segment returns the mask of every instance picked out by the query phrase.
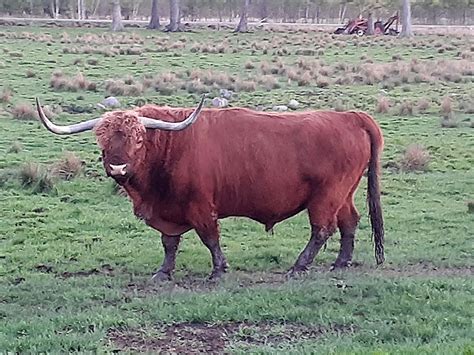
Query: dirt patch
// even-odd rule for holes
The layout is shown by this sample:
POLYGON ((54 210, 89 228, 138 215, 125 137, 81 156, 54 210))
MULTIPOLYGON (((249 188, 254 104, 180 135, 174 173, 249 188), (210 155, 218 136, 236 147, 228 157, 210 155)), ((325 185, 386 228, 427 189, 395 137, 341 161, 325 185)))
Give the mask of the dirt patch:
POLYGON ((131 293, 135 297, 138 295, 145 298, 147 295, 165 292, 209 292, 217 289, 240 288, 247 288, 261 285, 268 286, 284 284, 287 280, 284 272, 260 272, 232 271, 225 275, 222 280, 214 281, 209 281, 206 276, 194 274, 190 273, 182 276, 178 275, 171 282, 155 282, 151 281, 151 275, 148 279, 131 282, 126 286, 125 294, 131 293))
POLYGON ((342 335, 355 333, 355 326, 335 325, 328 327, 307 325, 292 323, 256 323, 234 322, 218 324, 196 323, 181 323, 165 326, 158 326, 151 329, 111 329, 108 333, 108 340, 117 352, 124 350, 129 351, 152 352, 156 351, 167 354, 172 353, 201 354, 199 353, 216 354, 224 353, 226 348, 230 345, 261 345, 265 344, 272 345, 296 341, 301 341, 320 338, 328 334, 342 335))
POLYGON ((63 278, 78 277, 85 277, 93 275, 112 275, 113 277, 114 269, 112 266, 108 264, 104 264, 99 268, 95 268, 88 270, 80 270, 72 272, 66 271, 59 274, 57 275, 63 278))

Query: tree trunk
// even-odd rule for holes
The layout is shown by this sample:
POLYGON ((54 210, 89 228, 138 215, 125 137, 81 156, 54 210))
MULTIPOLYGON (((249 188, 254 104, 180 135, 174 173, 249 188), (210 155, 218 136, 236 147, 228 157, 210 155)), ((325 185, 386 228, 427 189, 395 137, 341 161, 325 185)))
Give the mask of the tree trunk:
POLYGON ((158 8, 158 0, 152 0, 152 4, 150 21, 148 27, 148 29, 156 29, 160 28, 160 24, 158 8))
POLYGON ((267 19, 268 15, 268 0, 263 0, 261 1, 260 10, 260 19, 263 20, 267 19))
POLYGON ((100 5, 100 0, 96 0, 96 2, 93 9, 92 16, 92 17, 96 16, 96 14, 100 5))
POLYGON ((111 30, 114 31, 123 31, 124 27, 122 21, 121 9, 120 0, 113 0, 112 5, 113 3, 112 18, 112 23, 111 30))
POLYGON ((169 32, 177 32, 181 29, 179 27, 180 21, 179 0, 170 0, 170 22, 166 29, 169 32))
POLYGON ((347 3, 345 2, 342 4, 341 5, 339 13, 339 21, 340 23, 344 23, 345 14, 347 9, 347 3))
POLYGON ((58 17, 59 8, 58 5, 58 0, 50 0, 50 13, 52 18, 57 19, 58 17))
POLYGON ((250 2, 250 0, 241 0, 242 2, 239 24, 235 30, 235 32, 248 32, 248 10, 250 2))
POLYGON ((413 36, 412 27, 411 11, 410 0, 403 0, 402 15, 402 31, 401 29, 400 37, 411 37, 413 36))
POLYGON ((369 35, 374 35, 374 23, 373 16, 372 12, 369 12, 368 16, 367 29, 366 34, 369 35))

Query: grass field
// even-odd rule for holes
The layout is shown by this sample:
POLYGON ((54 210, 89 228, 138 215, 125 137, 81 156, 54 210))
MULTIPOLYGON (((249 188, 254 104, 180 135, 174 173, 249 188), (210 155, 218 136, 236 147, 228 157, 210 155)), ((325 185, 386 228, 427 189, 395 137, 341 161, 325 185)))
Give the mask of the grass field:
POLYGON ((260 32, 236 35, 226 32, 200 32, 169 35, 139 29, 116 36, 99 29, 0 28, 0 270, 0 352, 137 351, 240 353, 473 354, 474 214, 467 207, 474 202, 474 73, 472 36, 421 36, 414 39, 333 37, 313 32, 260 32), (387 263, 376 268, 365 203, 365 180, 356 198, 362 217, 357 238, 353 268, 345 271, 328 272, 339 248, 338 234, 332 237, 307 276, 287 282, 284 275, 306 243, 310 234, 306 214, 300 214, 276 226, 274 235, 264 233, 264 227, 246 219, 229 218, 221 223, 223 248, 232 269, 219 284, 205 281, 210 269, 210 255, 192 231, 182 241, 174 281, 161 285, 148 282, 152 273, 160 265, 163 254, 159 234, 134 218, 129 200, 118 193, 103 172, 92 133, 66 137, 52 136, 36 122, 31 106, 38 95, 58 122, 76 122, 102 114, 96 104, 112 93, 126 108, 148 102, 178 106, 195 106, 202 92, 217 92, 221 87, 237 92, 230 105, 266 109, 298 99, 300 109, 364 109, 375 116, 384 131, 386 146, 383 158, 383 202, 385 218, 387 263), (71 152, 70 176, 57 168, 67 152, 71 152))

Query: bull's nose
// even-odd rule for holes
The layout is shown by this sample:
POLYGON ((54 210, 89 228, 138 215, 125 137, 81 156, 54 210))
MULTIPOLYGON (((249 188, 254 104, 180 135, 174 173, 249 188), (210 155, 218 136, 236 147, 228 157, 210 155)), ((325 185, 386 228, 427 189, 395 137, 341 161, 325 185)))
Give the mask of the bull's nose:
POLYGON ((110 168, 111 168, 110 175, 113 176, 122 176, 126 175, 127 172, 126 171, 127 164, 123 164, 119 165, 109 164, 110 168))

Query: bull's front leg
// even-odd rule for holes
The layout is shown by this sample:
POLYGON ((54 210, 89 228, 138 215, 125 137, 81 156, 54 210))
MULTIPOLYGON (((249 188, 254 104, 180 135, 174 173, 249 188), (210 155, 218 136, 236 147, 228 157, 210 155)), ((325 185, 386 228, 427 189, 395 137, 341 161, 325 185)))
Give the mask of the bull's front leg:
POLYGON ((209 277, 210 280, 216 280, 220 278, 228 269, 228 265, 225 257, 221 249, 219 240, 220 238, 218 229, 216 221, 215 228, 196 229, 197 232, 201 240, 206 246, 209 250, 211 254, 212 258, 213 269, 209 277))
POLYGON ((176 256, 180 241, 181 237, 180 235, 176 236, 169 236, 162 234, 161 238, 165 254, 163 262, 159 270, 153 275, 152 280, 160 282, 161 281, 167 281, 172 279, 172 272, 174 271, 175 265, 176 256))

